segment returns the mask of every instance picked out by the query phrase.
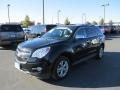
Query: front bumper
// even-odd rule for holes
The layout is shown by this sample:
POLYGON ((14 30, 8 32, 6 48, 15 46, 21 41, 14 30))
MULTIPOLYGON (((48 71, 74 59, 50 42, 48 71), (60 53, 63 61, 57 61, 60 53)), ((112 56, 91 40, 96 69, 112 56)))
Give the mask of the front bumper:
POLYGON ((51 69, 50 71, 50 65, 46 62, 42 60, 39 62, 33 62, 35 63, 31 62, 25 62, 27 63, 23 62, 20 62, 20 61, 16 59, 15 62, 15 66, 17 69, 26 73, 28 73, 35 76, 39 77, 41 79, 46 79, 50 77, 50 73, 51 69))

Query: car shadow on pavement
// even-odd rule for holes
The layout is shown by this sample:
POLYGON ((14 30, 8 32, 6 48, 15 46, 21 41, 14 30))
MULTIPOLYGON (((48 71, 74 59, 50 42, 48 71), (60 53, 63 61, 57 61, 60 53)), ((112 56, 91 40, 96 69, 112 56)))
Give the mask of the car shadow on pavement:
POLYGON ((17 47, 17 45, 6 45, 8 46, 4 46, 0 47, 0 50, 10 50, 15 51, 17 47))
POLYGON ((120 34, 108 34, 110 35, 106 35, 106 40, 111 40, 115 38, 120 38, 120 34))
POLYGON ((81 88, 96 88, 111 87, 120 86, 120 52, 105 52, 105 54, 102 60, 100 61, 95 60, 97 59, 92 59, 86 62, 85 62, 73 67, 71 72, 65 79, 58 81, 49 80, 45 80, 45 82, 55 85, 60 86, 66 87, 81 88))

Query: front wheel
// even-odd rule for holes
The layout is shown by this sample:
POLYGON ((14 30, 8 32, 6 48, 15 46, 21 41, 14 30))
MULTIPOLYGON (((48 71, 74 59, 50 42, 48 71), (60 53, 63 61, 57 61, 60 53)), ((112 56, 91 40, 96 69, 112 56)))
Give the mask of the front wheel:
POLYGON ((101 45, 97 51, 97 59, 102 59, 104 52, 104 47, 102 46, 101 45))
POLYGON ((58 80, 65 78, 67 76, 70 69, 70 63, 68 58, 63 56, 62 56, 58 58, 56 63, 55 64, 53 68, 53 72, 52 77, 53 79, 58 80))

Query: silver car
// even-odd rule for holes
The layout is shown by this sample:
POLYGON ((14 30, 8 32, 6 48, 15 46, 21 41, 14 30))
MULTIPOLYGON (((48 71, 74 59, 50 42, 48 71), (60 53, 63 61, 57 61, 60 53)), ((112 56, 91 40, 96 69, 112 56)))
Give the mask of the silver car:
POLYGON ((19 43, 25 40, 25 35, 23 30, 21 26, 17 24, 4 24, 0 25, 0 46, 7 45, 9 45, 13 43, 19 43))
POLYGON ((29 28, 30 32, 28 33, 26 33, 26 38, 29 39, 35 38, 39 36, 41 36, 53 28, 57 26, 57 25, 50 24, 48 25, 38 25, 40 24, 33 26, 29 28))

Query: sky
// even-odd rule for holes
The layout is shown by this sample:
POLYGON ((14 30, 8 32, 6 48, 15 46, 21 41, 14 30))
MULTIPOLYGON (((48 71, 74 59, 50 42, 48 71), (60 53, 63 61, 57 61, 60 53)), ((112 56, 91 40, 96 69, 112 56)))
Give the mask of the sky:
MULTIPOLYGON (((45 0, 45 23, 47 24, 54 23, 52 24, 57 23, 57 11, 60 10, 61 12, 59 13, 60 23, 64 23, 65 18, 67 18, 68 17, 71 23, 82 23, 82 15, 85 14, 86 14, 86 21, 90 21, 90 22, 94 21, 94 20, 98 22, 104 15, 103 10, 104 10, 102 6, 101 5, 109 3, 110 4, 107 8, 106 6, 106 22, 110 21, 108 20, 113 20, 115 22, 120 22, 120 0, 45 0)), ((0 23, 3 23, 8 22, 7 5, 8 4, 10 4, 10 14, 11 22, 20 22, 21 20, 25 20, 24 19, 27 14, 29 16, 31 21, 40 22, 42 23, 42 0, 0 0, 0 23)), ((85 21, 85 17, 84 15, 84 19, 85 21)))

